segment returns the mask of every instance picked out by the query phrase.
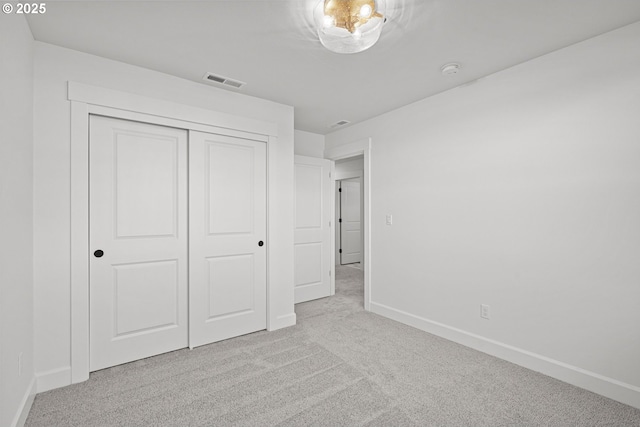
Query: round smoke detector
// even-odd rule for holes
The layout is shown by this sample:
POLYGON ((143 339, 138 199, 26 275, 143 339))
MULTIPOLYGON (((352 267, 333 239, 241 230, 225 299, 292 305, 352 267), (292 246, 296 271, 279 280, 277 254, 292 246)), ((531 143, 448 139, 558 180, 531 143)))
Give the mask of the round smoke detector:
POLYGON ((451 63, 445 65, 441 67, 441 71, 443 75, 447 76, 454 75, 458 73, 460 69, 460 65, 456 63, 451 63))

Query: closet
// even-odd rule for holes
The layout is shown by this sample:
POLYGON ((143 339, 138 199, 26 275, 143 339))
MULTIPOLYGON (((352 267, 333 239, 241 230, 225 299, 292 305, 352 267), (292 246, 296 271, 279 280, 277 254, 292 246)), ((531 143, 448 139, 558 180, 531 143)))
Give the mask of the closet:
POLYGON ((266 328, 266 144, 262 141, 93 115, 89 124, 89 262, 90 370, 93 371, 182 348, 202 345, 266 328))

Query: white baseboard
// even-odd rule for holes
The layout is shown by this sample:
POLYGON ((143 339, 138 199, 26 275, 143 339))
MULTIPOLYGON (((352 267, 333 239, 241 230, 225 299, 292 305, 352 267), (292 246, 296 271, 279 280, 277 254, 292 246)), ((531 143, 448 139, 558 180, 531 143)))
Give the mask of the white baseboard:
POLYGON ((71 384, 71 367, 65 367, 40 373, 36 373, 37 385, 37 392, 39 393, 66 386, 71 384))
POLYGON ((640 409, 640 388, 608 377, 537 354, 471 333, 437 322, 426 319, 379 303, 371 302, 370 307, 372 312, 474 349, 557 379, 640 409))
POLYGON ((296 325, 296 316, 295 312, 285 315, 279 316, 273 321, 269 325, 267 329, 269 331, 275 331, 275 330, 296 325))
POLYGON ((34 376, 31 381, 20 403, 17 413, 16 413, 11 425, 13 427, 23 427, 26 421, 32 405, 34 401, 36 393, 36 380, 34 376))

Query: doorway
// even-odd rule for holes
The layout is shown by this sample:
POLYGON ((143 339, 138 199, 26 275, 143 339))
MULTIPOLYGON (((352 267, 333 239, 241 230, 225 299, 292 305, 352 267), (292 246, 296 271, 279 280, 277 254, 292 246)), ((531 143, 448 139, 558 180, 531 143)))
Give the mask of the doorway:
POLYGON ((369 165, 370 142, 368 138, 348 145, 329 150, 325 154, 334 161, 335 203, 335 226, 334 245, 335 249, 334 260, 336 266, 335 283, 335 293, 341 292, 337 288, 344 280, 348 276, 351 283, 355 278, 364 295, 364 308, 369 311, 370 303, 370 223, 369 214, 370 210, 369 201, 370 186, 369 165))

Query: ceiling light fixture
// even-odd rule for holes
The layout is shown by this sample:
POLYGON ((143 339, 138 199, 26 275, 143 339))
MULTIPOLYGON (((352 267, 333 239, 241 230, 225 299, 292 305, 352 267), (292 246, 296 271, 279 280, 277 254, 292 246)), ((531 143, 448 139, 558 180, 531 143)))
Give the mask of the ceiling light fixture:
POLYGON ((344 54, 361 52, 373 46, 379 39, 383 25, 386 21, 384 14, 384 0, 321 0, 315 10, 314 14, 318 35, 322 45, 331 51, 344 54))

